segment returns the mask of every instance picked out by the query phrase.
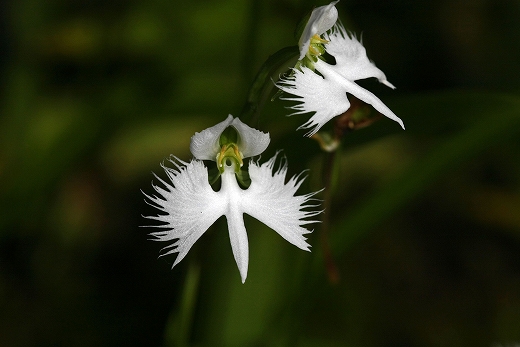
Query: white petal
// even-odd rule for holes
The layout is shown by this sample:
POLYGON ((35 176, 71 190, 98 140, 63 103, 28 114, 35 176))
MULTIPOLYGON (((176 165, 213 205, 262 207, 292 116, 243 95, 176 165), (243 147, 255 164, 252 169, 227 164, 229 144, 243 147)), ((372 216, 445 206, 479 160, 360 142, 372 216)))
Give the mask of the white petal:
POLYGON ((240 272, 242 283, 244 283, 247 277, 249 256, 248 245, 248 240, 243 218, 243 212, 241 206, 240 206, 243 193, 243 190, 238 186, 233 167, 227 166, 222 176, 222 187, 220 192, 227 201, 227 209, 225 214, 227 221, 230 240, 234 257, 240 272))
POLYGON ((248 239, 243 218, 243 213, 235 207, 230 207, 230 209, 226 215, 230 240, 234 257, 240 272, 242 283, 244 283, 247 277, 249 256, 248 245, 248 239))
POLYGON ((238 146, 244 158, 255 156, 261 154, 267 147, 270 141, 269 133, 264 133, 256 129, 250 127, 242 122, 241 122, 239 118, 235 118, 231 124, 237 131, 239 137, 238 142, 238 146))
POLYGON ((303 31, 299 41, 300 53, 299 61, 304 58, 309 48, 310 44, 310 39, 316 34, 320 35, 324 33, 332 27, 336 23, 338 16, 338 12, 334 5, 340 0, 331 2, 329 5, 322 6, 314 9, 303 31))
POLYGON ((281 99, 300 102, 301 103, 291 107, 297 111, 291 115, 312 112, 316 112, 310 119, 299 128, 305 129, 312 128, 312 130, 305 135, 311 136, 315 133, 327 122, 334 117, 346 111, 350 107, 350 103, 346 95, 345 90, 332 80, 326 79, 305 67, 301 67, 302 71, 295 69, 294 74, 276 85, 283 91, 298 96, 295 98, 283 98, 281 99))
POLYGON ((337 70, 335 67, 321 61, 318 61, 315 65, 316 69, 320 71, 326 79, 335 85, 337 90, 342 90, 343 92, 347 92, 353 95, 359 99, 373 106, 374 108, 385 116, 399 123, 403 129, 405 129, 404 124, 401 119, 394 114, 382 101, 369 91, 361 87, 353 81, 348 80, 337 74, 337 70))
POLYGON ((222 133, 233 121, 233 117, 229 114, 225 121, 219 123, 216 125, 204 130, 199 133, 197 132, 192 136, 190 146, 190 150, 193 155, 196 159, 203 160, 216 160, 216 155, 220 152, 219 140, 222 133))
POLYGON ((166 182, 157 177, 166 189, 153 185, 159 196, 145 194, 148 203, 165 213, 155 216, 146 216, 146 218, 158 221, 162 224, 152 226, 163 230, 149 234, 157 241, 169 241, 173 243, 163 249, 164 254, 179 253, 172 267, 179 263, 185 256, 193 245, 202 235, 226 210, 225 200, 219 198, 218 193, 214 192, 208 182, 208 171, 202 162, 195 160, 187 163, 170 159, 176 168, 170 168, 162 165, 172 184, 166 182))
POLYGON ((222 186, 219 193, 222 199, 225 199, 227 206, 226 212, 225 213, 227 221, 230 240, 234 257, 240 272, 242 283, 244 283, 247 276, 249 256, 248 247, 248 240, 243 218, 243 211, 241 206, 241 202, 244 192, 238 185, 235 175, 234 167, 226 165, 222 176, 222 186))
POLYGON ((324 38, 330 42, 326 46, 326 52, 334 56, 337 64, 332 66, 338 74, 351 81, 373 77, 377 78, 380 82, 394 89, 395 87, 387 81, 385 74, 379 69, 368 59, 365 48, 359 40, 353 35, 349 34, 341 24, 335 26, 330 34, 324 34, 324 38))
POLYGON ((286 184, 285 182, 287 167, 286 163, 281 164, 279 169, 273 173, 273 168, 277 155, 265 163, 259 166, 252 161, 249 166, 249 172, 251 180, 251 186, 243 193, 242 204, 243 211, 265 224, 274 230, 286 240, 301 249, 309 251, 310 246, 306 241, 305 234, 313 232, 302 227, 302 225, 317 222, 313 220, 306 220, 306 218, 315 216, 322 211, 306 211, 306 209, 317 206, 309 203, 312 199, 311 198, 315 193, 304 195, 294 195, 303 181, 299 176, 294 176, 286 184))

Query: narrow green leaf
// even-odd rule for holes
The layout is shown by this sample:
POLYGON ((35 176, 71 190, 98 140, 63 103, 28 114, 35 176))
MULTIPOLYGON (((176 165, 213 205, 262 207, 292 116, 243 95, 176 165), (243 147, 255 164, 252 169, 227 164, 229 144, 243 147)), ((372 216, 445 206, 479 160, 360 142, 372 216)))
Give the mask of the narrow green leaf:
POLYGON ((296 64, 299 53, 297 46, 290 46, 282 49, 271 55, 261 67, 249 91, 247 99, 240 114, 240 118, 250 124, 255 121, 258 114, 262 108, 264 103, 267 101, 272 90, 275 86, 273 81, 277 81, 280 75, 288 70, 296 64))

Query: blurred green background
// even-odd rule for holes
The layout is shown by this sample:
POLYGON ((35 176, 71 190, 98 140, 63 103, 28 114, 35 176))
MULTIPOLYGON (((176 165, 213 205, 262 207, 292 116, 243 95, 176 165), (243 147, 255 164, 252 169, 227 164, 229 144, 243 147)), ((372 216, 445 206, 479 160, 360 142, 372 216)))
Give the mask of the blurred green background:
MULTIPOLYGON (((151 192, 152 171, 162 175, 159 163, 170 154, 189 160, 189 139, 194 134, 240 111, 254 74, 271 53, 297 42, 292 33, 304 13, 327 2, 288 0, 222 0, 218 1, 134 0, 13 0, 0 3, 0 206, 0 346, 505 346, 520 342, 520 12, 520 1, 462 0, 412 1, 342 0, 336 7, 345 26, 362 37, 369 56, 397 88, 394 92, 372 80, 359 82, 379 96, 406 123, 406 132, 387 119, 346 136, 334 170, 331 246, 340 277, 338 284, 330 284, 323 264, 318 225, 309 240, 314 252, 302 252, 252 218, 246 219, 250 244, 250 267, 247 282, 242 285, 231 251, 224 219, 219 220, 175 269, 170 270, 174 257, 157 259, 161 244, 148 241, 143 215, 154 214, 139 191, 151 192)), ((323 156, 315 142, 294 131, 308 116, 286 117, 288 103, 277 100, 267 105, 255 127, 271 133, 272 142, 263 160, 281 148, 288 157, 291 175, 310 168, 302 193, 320 188, 323 156)))

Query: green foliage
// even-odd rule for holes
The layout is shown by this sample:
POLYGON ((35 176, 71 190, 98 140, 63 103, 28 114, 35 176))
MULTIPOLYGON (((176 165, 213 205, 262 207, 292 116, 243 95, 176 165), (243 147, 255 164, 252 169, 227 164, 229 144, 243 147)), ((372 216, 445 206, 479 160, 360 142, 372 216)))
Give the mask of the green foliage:
POLYGON ((171 258, 156 260, 160 245, 148 241, 143 215, 151 215, 139 189, 150 192, 151 170, 160 174, 159 163, 170 154, 189 161, 189 137, 230 114, 250 117, 251 125, 272 134, 271 150, 284 149, 292 174, 309 167, 307 186, 315 190, 322 188, 322 158, 318 145, 295 130, 307 116, 285 117, 287 104, 273 97, 271 82, 295 59, 293 28, 314 2, 229 0, 194 2, 161 1, 91 2, 25 0, 9 3, 3 17, 1 74, 0 161, 0 346, 64 345, 85 346, 462 346, 520 342, 520 261, 520 178, 520 90, 518 5, 514 0, 498 4, 430 1, 407 4, 395 1, 376 6, 374 2, 339 2, 343 24, 362 35, 369 54, 399 89, 381 91, 381 97, 406 124, 406 132, 386 119, 346 135, 334 171, 330 247, 341 277, 338 284, 328 283, 319 225, 310 237, 312 253, 300 252, 256 220, 246 219, 250 245, 250 267, 247 283, 242 285, 230 249, 224 221, 218 222, 173 271, 171 258))

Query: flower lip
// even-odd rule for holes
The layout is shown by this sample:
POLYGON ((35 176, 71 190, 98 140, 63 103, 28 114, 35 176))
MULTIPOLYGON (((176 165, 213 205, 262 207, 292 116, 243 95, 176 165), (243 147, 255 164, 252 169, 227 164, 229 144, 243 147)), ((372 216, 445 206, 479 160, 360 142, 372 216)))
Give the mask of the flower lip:
POLYGON ((339 0, 331 2, 329 5, 322 6, 317 8, 313 10, 309 19, 300 37, 299 43, 300 53, 299 60, 304 58, 309 48, 311 39, 315 35, 320 35, 324 33, 334 26, 333 25, 337 22, 338 14, 335 4, 339 2, 339 0))
POLYGON ((222 145, 227 145, 227 143, 223 144, 220 143, 221 136, 226 129, 231 126, 236 130, 238 137, 236 145, 241 153, 242 158, 252 157, 261 154, 267 147, 270 141, 269 133, 264 133, 258 130, 252 128, 242 122, 237 118, 229 115, 224 121, 202 131, 194 134, 191 139, 190 150, 195 158, 201 160, 209 160, 216 161, 221 149, 222 145))
POLYGON ((252 180, 248 189, 242 189, 238 184, 235 172, 234 161, 225 162, 220 191, 214 191, 208 182, 208 170, 203 162, 195 159, 188 163, 173 157, 169 159, 173 167, 162 165, 168 177, 165 181, 156 176, 161 185, 152 185, 156 193, 151 195, 145 194, 147 203, 159 210, 159 214, 145 217, 156 222, 150 226, 158 229, 150 234, 152 240, 168 242, 161 252, 161 256, 178 253, 172 268, 184 258, 195 243, 222 215, 226 217, 232 251, 240 273, 242 284, 246 280, 249 260, 248 241, 243 215, 247 214, 269 227, 290 243, 303 250, 310 251, 310 246, 306 241, 306 234, 313 232, 305 226, 318 221, 313 218, 323 211, 314 209, 319 205, 313 196, 318 192, 301 195, 295 194, 305 178, 300 174, 287 179, 287 161, 282 161, 276 170, 274 166, 278 154, 262 165, 251 160, 248 170, 252 180))

